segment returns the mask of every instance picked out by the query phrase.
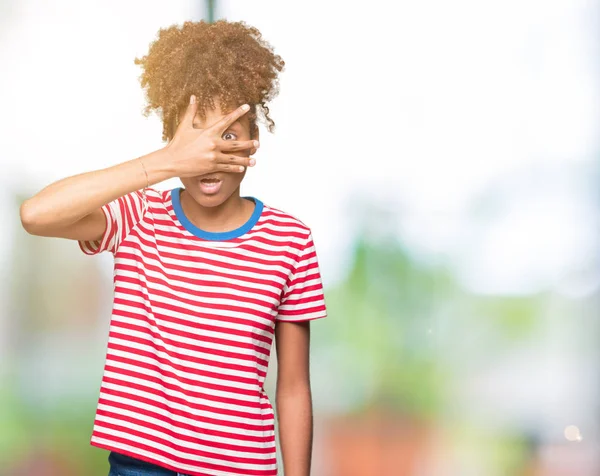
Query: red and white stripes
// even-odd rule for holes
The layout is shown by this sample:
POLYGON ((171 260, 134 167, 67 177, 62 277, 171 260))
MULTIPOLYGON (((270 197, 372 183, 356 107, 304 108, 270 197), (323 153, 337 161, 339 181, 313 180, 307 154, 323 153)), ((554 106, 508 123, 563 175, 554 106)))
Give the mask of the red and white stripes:
POLYGON ((225 240, 207 239, 196 235, 180 222, 171 195, 179 192, 147 190, 145 198, 141 192, 132 193, 103 207, 107 220, 107 230, 99 242, 80 242, 81 249, 89 255, 108 250, 115 255, 114 300, 105 367, 92 438, 93 445, 123 453, 190 475, 244 475, 271 476, 277 474, 273 408, 263 388, 277 320, 298 321, 326 317, 326 311, 318 262, 310 230, 296 218, 256 201, 257 213, 253 225, 238 236, 225 240))

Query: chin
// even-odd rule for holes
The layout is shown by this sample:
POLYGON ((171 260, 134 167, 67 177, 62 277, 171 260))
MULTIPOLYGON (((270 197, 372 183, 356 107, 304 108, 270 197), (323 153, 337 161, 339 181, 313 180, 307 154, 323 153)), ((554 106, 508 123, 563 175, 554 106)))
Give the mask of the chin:
POLYGON ((231 194, 227 196, 220 193, 212 195, 207 195, 201 192, 197 193, 190 193, 194 199, 200 206, 208 208, 217 207, 223 204, 231 195, 231 194))

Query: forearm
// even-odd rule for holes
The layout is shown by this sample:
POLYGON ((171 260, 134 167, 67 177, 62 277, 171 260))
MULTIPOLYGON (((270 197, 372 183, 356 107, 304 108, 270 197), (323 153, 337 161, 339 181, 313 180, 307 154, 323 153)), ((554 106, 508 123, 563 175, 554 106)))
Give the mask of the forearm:
POLYGON ((148 183, 152 185, 165 180, 174 176, 173 171, 169 169, 169 163, 166 149, 161 149, 136 159, 132 160, 104 169, 85 173, 73 176, 57 181, 46 187, 34 196, 23 203, 21 207, 21 220, 26 228, 35 229, 43 229, 66 226, 74 223, 108 203, 122 196, 145 187, 148 183), (148 175, 147 180, 144 167, 148 175))
POLYGON ((277 390, 276 402, 279 430, 279 437, 283 460, 285 476, 309 476, 311 463, 313 431, 313 422, 311 392, 309 386, 304 386, 299 389, 297 388, 293 391, 277 390))

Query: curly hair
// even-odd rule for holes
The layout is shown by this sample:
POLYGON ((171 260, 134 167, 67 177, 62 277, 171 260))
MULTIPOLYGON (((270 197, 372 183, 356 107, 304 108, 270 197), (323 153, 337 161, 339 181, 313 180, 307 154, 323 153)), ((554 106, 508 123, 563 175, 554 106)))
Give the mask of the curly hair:
POLYGON ((243 104, 250 104, 249 116, 253 135, 256 131, 258 115, 266 122, 269 131, 273 132, 275 124, 269 114, 268 104, 279 92, 278 74, 286 66, 281 57, 275 54, 271 45, 263 39, 259 30, 242 22, 230 22, 220 20, 214 23, 188 21, 182 24, 160 29, 155 40, 151 43, 147 55, 135 59, 135 64, 141 66, 143 71, 140 77, 140 83, 146 94, 147 104, 143 112, 146 117, 155 110, 163 122, 163 141, 168 141, 173 137, 178 123, 179 113, 188 106, 190 96, 194 94, 197 99, 199 116, 205 118, 205 110, 215 108, 215 98, 223 110, 232 110, 243 104))

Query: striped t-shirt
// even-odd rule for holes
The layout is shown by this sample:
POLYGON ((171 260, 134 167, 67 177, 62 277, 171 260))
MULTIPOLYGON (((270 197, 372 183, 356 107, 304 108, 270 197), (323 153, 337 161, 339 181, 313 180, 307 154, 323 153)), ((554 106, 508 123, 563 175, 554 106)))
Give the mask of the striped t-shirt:
POLYGON ((108 223, 102 240, 80 242, 81 251, 92 255, 106 250, 114 254, 114 303, 110 326, 106 360, 91 441, 92 445, 127 455, 182 473, 201 476, 214 475, 277 475, 273 408, 263 387, 267 371, 276 321, 302 321, 326 317, 326 311, 320 272, 310 229, 296 218, 264 204, 256 198, 245 197, 256 204, 251 218, 238 229, 223 233, 207 232, 196 227, 186 217, 180 203, 180 189, 161 191, 151 189, 129 194, 102 207, 108 223))

